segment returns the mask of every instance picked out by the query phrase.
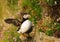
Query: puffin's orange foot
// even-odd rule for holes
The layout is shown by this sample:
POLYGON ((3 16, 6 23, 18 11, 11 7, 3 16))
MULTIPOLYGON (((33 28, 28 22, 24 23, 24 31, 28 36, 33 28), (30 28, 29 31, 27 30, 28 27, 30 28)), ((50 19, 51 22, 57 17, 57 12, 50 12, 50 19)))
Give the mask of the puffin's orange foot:
POLYGON ((20 37, 18 37, 22 40, 26 40, 28 36, 28 34, 23 33, 25 34, 20 34, 20 37))

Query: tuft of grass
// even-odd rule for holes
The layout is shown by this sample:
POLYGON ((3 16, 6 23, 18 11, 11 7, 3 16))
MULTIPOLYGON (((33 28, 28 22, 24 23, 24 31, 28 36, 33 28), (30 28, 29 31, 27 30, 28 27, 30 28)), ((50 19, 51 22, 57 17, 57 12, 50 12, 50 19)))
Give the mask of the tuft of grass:
POLYGON ((8 41, 10 42, 14 42, 13 38, 12 38, 8 41))
POLYGON ((39 29, 38 32, 43 32, 42 29, 39 29))
POLYGON ((17 11, 18 1, 19 0, 7 0, 7 5, 10 9, 11 10, 15 11, 16 9, 17 11))
POLYGON ((51 36, 52 36, 54 32, 52 31, 54 30, 46 30, 45 34, 46 32, 46 35, 51 36))
POLYGON ((21 42, 20 37, 19 39, 20 34, 18 34, 16 30, 17 28, 15 26, 11 26, 13 27, 8 30, 4 32, 4 37, 5 35, 4 41, 9 42, 7 41, 12 42, 14 42, 15 40, 13 38, 17 39, 16 40, 16 42, 21 42), (9 38, 7 37, 12 36, 9 38))
POLYGON ((58 22, 55 26, 56 29, 60 30, 60 24, 58 22))
POLYGON ((3 42, 9 42, 9 41, 6 37, 5 39, 4 37, 3 42))
POLYGON ((47 4, 51 6, 54 5, 54 0, 45 0, 47 4))
POLYGON ((22 7, 29 7, 25 10, 27 10, 27 14, 28 12, 31 16, 30 20, 34 22, 35 25, 39 19, 40 20, 42 16, 41 14, 42 10, 41 6, 39 4, 39 0, 24 0, 22 4, 22 7), (32 13, 32 11, 33 11, 33 12, 32 13))

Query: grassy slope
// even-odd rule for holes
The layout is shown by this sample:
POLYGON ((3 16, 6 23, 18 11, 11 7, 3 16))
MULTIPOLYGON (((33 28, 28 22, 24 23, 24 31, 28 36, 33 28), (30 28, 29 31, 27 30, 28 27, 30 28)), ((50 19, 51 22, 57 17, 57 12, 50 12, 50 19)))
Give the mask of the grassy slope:
MULTIPOLYGON (((21 40, 18 38, 19 34, 18 35, 16 31, 17 29, 18 28, 13 25, 6 24, 4 21, 4 19, 9 18, 13 17, 12 18, 17 17, 16 12, 17 14, 17 10, 18 11, 21 9, 17 6, 15 7, 9 6, 7 5, 8 3, 7 4, 8 0, 0 0, 0 42, 6 42, 11 41, 9 42, 14 42, 14 39, 13 38, 17 39, 17 42, 19 42, 21 40), (14 9, 13 10, 13 8, 14 8, 14 9), (16 8, 18 9, 15 9, 16 8)), ((10 5, 10 3, 8 4, 10 5)), ((13 5, 12 3, 11 5, 13 5)), ((17 5, 18 5, 18 4, 17 3, 17 5)))
MULTIPOLYGON (((17 27, 15 27, 14 25, 8 24, 4 22, 4 19, 6 19, 6 18, 11 18, 12 17, 12 18, 18 18, 18 16, 16 15, 20 11, 20 4, 22 4, 20 3, 20 0, 18 1, 18 4, 16 3, 17 1, 16 0, 13 0, 13 1, 12 0, 10 1, 10 0, 8 1, 8 0, 2 0, 0 1, 0 32, 1 34, 0 34, 0 40, 1 42, 7 42, 10 41, 10 42, 14 42, 14 39, 16 39, 17 40, 17 42, 20 42, 20 39, 19 39, 19 34, 18 35, 16 31, 17 30, 17 27), (14 2, 14 3, 11 3, 14 2), (12 1, 12 2, 11 1, 12 1)), ((37 5, 38 7, 37 8, 33 6, 31 2, 31 6, 33 10, 33 8, 36 8, 37 10, 36 10, 38 14, 41 14, 38 11, 40 11, 40 10, 38 10, 39 8, 38 8, 39 6, 37 5), (37 11, 38 10, 38 11, 37 11)), ((33 21, 35 22, 36 18, 32 15, 33 17, 31 19, 33 19, 33 21)), ((36 2, 36 1, 35 1, 36 2)), ((30 3, 30 2, 29 2, 30 3)), ((33 3, 34 3, 34 2, 33 3)), ((36 3, 35 3, 36 4, 36 3)), ((35 10, 35 9, 34 9, 35 10)), ((32 13, 33 14, 33 13, 32 13)), ((36 14, 35 14, 36 15, 36 14)), ((39 16, 39 15, 38 16, 39 16)))
MULTIPOLYGON (((18 18, 18 15, 17 15, 18 12, 20 12, 21 9, 20 8, 21 6, 20 5, 21 5, 20 0, 18 1, 18 4, 16 0, 13 0, 14 3, 11 2, 12 0, 11 1, 10 0, 8 1, 8 0, 2 0, 0 1, 0 42, 8 42, 9 40, 10 42, 14 42, 14 39, 16 39, 17 40, 17 42, 20 42, 20 39, 19 39, 19 34, 17 34, 16 30, 17 30, 17 27, 16 27, 15 26, 11 24, 11 25, 4 22, 4 19, 6 19, 6 18, 11 18, 12 17, 12 18, 18 18)), ((31 4, 30 1, 28 1, 29 2, 25 1, 25 3, 23 4, 23 6, 28 5, 29 6, 29 8, 27 8, 27 10, 26 10, 28 13, 30 13, 32 17, 31 18, 30 20, 32 20, 36 24, 36 22, 38 22, 36 26, 37 26, 36 29, 38 30, 38 29, 43 28, 43 31, 45 31, 48 28, 48 29, 51 29, 53 27, 54 24, 53 23, 51 23, 52 22, 50 17, 44 17, 43 20, 40 21, 41 18, 40 15, 42 15, 40 13, 41 12, 41 7, 39 7, 39 5, 35 3, 37 3, 36 0, 32 2, 31 4), (32 11, 30 11, 30 8, 32 11), (29 4, 26 4, 29 3, 29 4), (47 23, 47 22, 49 22, 47 23), (26 3, 27 2, 27 3, 26 3), (42 23, 43 22, 43 23, 42 23), (51 25, 51 26, 50 26, 51 25)), ((46 7, 44 5, 43 8, 44 10, 43 11, 45 12, 47 9, 45 10, 46 7)), ((44 16, 46 13, 42 13, 44 16)), ((38 35, 36 35, 36 37, 38 36, 39 37, 39 34, 38 35)), ((47 33, 50 33, 47 31, 47 33)), ((38 39, 37 37, 36 39, 38 39)), ((41 30, 39 31, 40 32, 41 30)), ((20 16, 19 16, 20 17, 20 16)), ((38 40, 37 41, 38 41, 38 40)))

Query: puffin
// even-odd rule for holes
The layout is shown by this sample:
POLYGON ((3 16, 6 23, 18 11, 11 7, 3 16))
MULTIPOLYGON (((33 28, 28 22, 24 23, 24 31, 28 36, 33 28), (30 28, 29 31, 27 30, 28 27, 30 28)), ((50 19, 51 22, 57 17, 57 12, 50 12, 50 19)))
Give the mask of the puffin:
POLYGON ((33 28, 32 23, 29 19, 31 16, 29 14, 25 14, 21 17, 24 19, 20 22, 18 19, 14 19, 8 18, 10 19, 5 19, 5 22, 9 24, 12 24, 16 26, 19 26, 18 30, 17 28, 17 33, 21 34, 20 35, 20 39, 22 39, 23 41, 23 39, 26 40, 24 39, 30 38, 32 37, 29 37, 29 33, 32 32, 32 28, 33 30, 32 26, 33 28))
POLYGON ((31 38, 30 36, 29 38, 29 34, 32 30, 32 26, 33 28, 32 23, 29 19, 30 17, 30 15, 26 14, 23 16, 23 20, 22 23, 20 27, 20 30, 19 28, 17 32, 20 34, 20 39, 24 39, 31 38))
POLYGON ((21 22, 21 26, 19 30, 17 30, 19 34, 21 31, 22 33, 26 32, 32 27, 32 23, 29 19, 30 15, 26 14, 23 16, 23 21, 21 22))

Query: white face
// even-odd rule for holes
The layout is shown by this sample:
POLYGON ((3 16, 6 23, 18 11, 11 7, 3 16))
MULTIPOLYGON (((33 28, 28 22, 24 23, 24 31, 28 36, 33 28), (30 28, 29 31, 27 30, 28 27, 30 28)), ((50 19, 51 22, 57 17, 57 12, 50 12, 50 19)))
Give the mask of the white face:
POLYGON ((22 17, 26 19, 30 17, 30 15, 28 14, 27 14, 22 17))

